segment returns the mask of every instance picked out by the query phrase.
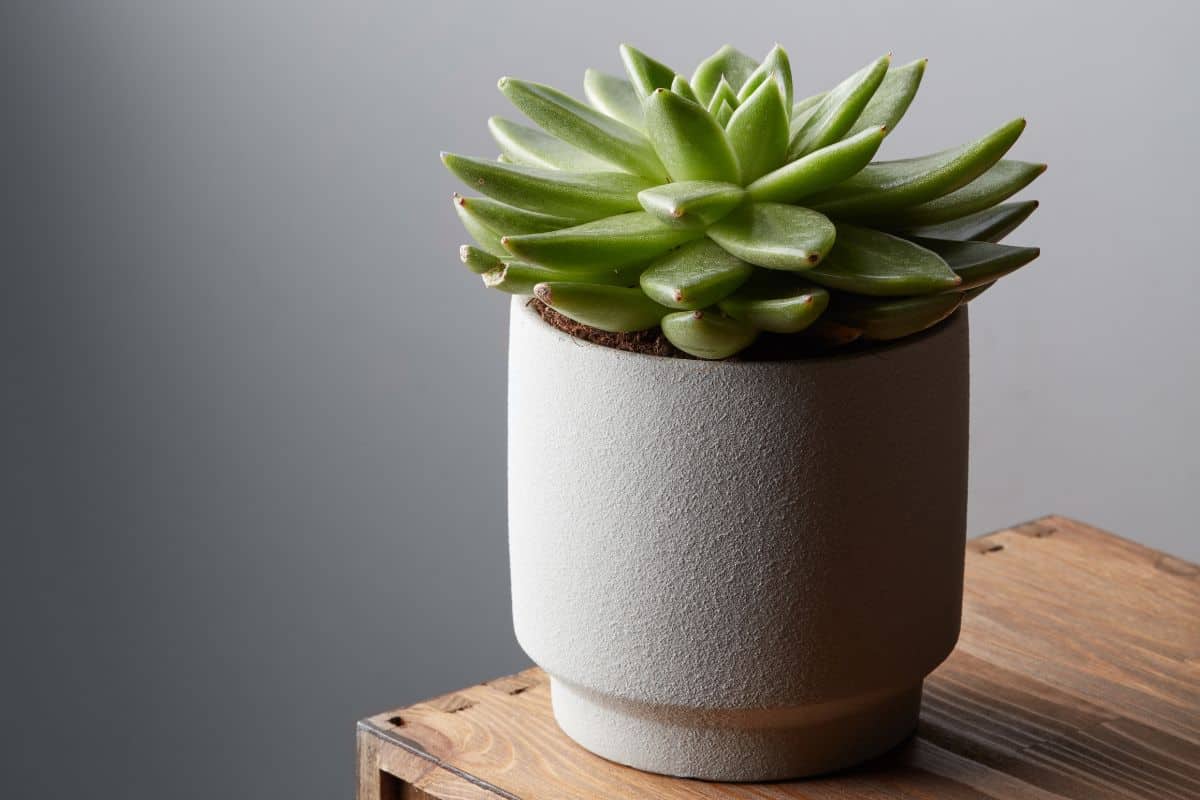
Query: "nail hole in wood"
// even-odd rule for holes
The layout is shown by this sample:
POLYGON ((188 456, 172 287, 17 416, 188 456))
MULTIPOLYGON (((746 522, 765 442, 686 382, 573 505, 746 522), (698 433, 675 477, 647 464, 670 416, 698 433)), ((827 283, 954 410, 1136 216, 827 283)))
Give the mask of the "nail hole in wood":
POLYGON ((404 719, 401 716, 397 715, 389 718, 388 721, 390 724, 396 727, 402 727, 405 723, 404 719))
POLYGON ((994 544, 987 547, 982 551, 985 553, 991 553, 1000 551, 1004 549, 1004 544, 994 544))

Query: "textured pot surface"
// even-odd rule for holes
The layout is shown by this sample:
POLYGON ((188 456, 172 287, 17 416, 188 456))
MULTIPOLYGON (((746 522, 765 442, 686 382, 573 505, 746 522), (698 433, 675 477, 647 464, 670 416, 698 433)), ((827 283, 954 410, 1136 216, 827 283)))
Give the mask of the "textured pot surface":
POLYGON ((583 342, 552 329, 517 297, 512 306, 509 378, 509 526, 515 630, 523 648, 551 677, 556 718, 568 734, 599 755, 651 771, 720 780, 766 780, 834 770, 876 754, 905 738, 915 725, 922 680, 953 648, 959 629, 964 549, 968 419, 968 328, 965 310, 926 334, 866 353, 790 362, 705 362, 631 354, 583 342))

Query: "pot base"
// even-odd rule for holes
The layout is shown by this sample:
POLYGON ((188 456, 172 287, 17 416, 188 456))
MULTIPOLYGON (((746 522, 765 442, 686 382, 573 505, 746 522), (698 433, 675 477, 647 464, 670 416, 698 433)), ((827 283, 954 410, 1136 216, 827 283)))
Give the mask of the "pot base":
POLYGON ((607 759, 643 770, 678 777, 718 781, 767 781, 808 776, 848 767, 888 751, 916 730, 922 684, 896 691, 871 694, 797 708, 754 710, 712 710, 648 705, 602 695, 550 678, 553 713, 562 730, 583 747, 607 759))

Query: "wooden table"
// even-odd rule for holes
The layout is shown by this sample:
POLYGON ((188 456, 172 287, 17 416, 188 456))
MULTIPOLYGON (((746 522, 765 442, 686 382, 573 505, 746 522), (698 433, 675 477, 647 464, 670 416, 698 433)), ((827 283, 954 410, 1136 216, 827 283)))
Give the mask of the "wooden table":
POLYGON ((362 721, 358 727, 359 800, 513 800, 597 798, 943 798, 953 800, 968 798, 1152 798, 1162 800, 1200 799, 1200 567, 1062 517, 1051 516, 972 540, 968 546, 962 637, 955 652, 928 680, 918 734, 891 752, 861 767, 824 777, 787 783, 717 784, 647 774, 603 760, 569 741, 553 723, 545 675, 535 668, 362 721))

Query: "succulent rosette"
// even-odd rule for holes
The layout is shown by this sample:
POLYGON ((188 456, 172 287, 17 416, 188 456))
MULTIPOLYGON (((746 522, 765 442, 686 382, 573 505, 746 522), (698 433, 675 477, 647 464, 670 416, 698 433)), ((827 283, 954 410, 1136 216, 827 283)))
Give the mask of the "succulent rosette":
POLYGON ((1003 159, 1026 125, 1019 118, 968 144, 921 157, 887 161, 871 160, 911 104, 925 69, 925 60, 894 67, 889 55, 871 62, 827 92, 795 100, 788 56, 778 45, 760 62, 726 45, 699 65, 689 79, 629 46, 621 46, 627 79, 588 69, 584 81, 586 104, 548 86, 502 77, 498 87, 538 129, 494 116, 488 125, 502 153, 497 161, 443 153, 444 164, 480 197, 454 196, 455 208, 475 244, 461 247, 461 258, 490 288, 534 296, 572 321, 605 331, 624 333, 658 328, 677 349, 702 359, 725 359, 749 347, 761 333, 789 335, 830 346, 900 338, 934 326, 1006 274, 1037 258, 1038 249, 997 244, 1036 208, 1036 201, 1005 202, 1043 172, 1046 165, 1003 159))

